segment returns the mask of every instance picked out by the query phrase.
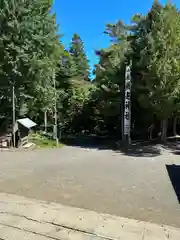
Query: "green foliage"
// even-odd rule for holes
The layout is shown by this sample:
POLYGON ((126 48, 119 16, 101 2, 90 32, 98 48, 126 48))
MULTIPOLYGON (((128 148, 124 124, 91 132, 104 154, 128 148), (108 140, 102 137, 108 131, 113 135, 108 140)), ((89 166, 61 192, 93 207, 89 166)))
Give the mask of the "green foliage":
POLYGON ((142 130, 144 124, 146 128, 152 124, 154 119, 161 120, 169 118, 173 115, 173 113, 178 111, 179 103, 180 90, 179 86, 180 82, 180 73, 179 69, 180 65, 179 58, 180 41, 179 43, 180 16, 179 11, 171 4, 167 4, 163 6, 156 0, 147 15, 135 15, 132 19, 132 25, 127 26, 123 22, 119 21, 115 24, 108 24, 105 33, 111 37, 112 41, 109 47, 98 52, 100 59, 95 71, 96 75, 95 81, 98 86, 97 94, 99 99, 99 103, 97 107, 102 114, 101 121, 106 122, 106 116, 109 115, 108 120, 114 116, 123 116, 123 111, 119 112, 123 108, 123 104, 124 65, 129 63, 132 59, 132 77, 133 81, 132 88, 132 120, 137 130, 138 126, 142 130), (113 100, 114 106, 117 102, 118 107, 111 110, 107 108, 103 112, 102 105, 108 107, 110 102, 110 93, 119 96, 118 102, 116 96, 113 100))
POLYGON ((6 105, 9 106, 12 98, 12 85, 15 85, 16 101, 16 110, 18 116, 22 112, 20 108, 23 107, 26 100, 26 105, 29 110, 30 115, 34 115, 37 109, 42 109, 45 105, 48 109, 52 98, 52 75, 57 63, 60 52, 60 46, 56 32, 57 28, 54 15, 50 14, 51 6, 51 1, 46 1, 36 0, 30 1, 16 0, 18 1, 10 0, 2 0, 0 4, 0 28, 1 32, 0 37, 0 68, 1 88, 3 97, 2 101, 7 102, 6 105))
POLYGON ((72 38, 72 40, 69 52, 70 52, 71 55, 74 62, 74 67, 75 73, 74 71, 74 76, 82 77, 84 80, 88 80, 89 76, 89 66, 87 57, 84 50, 84 46, 83 42, 78 34, 74 34, 72 38))
POLYGON ((85 103, 88 101, 90 92, 91 90, 91 84, 88 82, 77 79, 77 80, 72 79, 71 82, 71 86, 65 93, 61 99, 61 106, 59 106, 59 120, 60 122, 63 126, 64 131, 69 132, 75 132, 73 133, 81 132, 85 127, 85 118, 83 110, 84 108, 85 103))
MULTIPOLYGON (((31 133, 29 136, 29 141, 33 143, 34 143, 36 148, 55 148, 57 147, 56 142, 55 140, 49 139, 48 137, 41 135, 43 134, 37 133, 31 133)), ((59 147, 58 145, 59 148, 64 146, 62 145, 64 144, 59 143, 59 147)))
POLYGON ((41 125, 47 115, 47 121, 50 126, 54 125, 55 97, 57 105, 58 124, 62 130, 72 133, 78 133, 84 130, 93 133, 106 130, 111 135, 119 137, 122 131, 124 104, 124 86, 125 66, 132 61, 132 125, 133 133, 146 130, 155 121, 161 121, 179 115, 180 97, 180 14, 174 5, 169 3, 164 6, 155 0, 151 9, 146 15, 133 15, 131 24, 127 25, 120 20, 113 24, 107 24, 105 32, 111 39, 109 47, 96 51, 100 61, 95 67, 95 78, 93 82, 89 82, 89 66, 83 42, 78 34, 73 35, 70 50, 65 50, 57 31, 56 17, 51 12, 52 0, 34 0, 30 1, 18 0, 1 0, 0 5, 0 118, 12 119, 12 87, 15 86, 16 104, 16 117, 28 115, 41 125))
MULTIPOLYGON (((175 103, 175 99, 179 96, 179 68, 180 64, 179 59, 179 50, 180 44, 179 40, 180 34, 179 35, 180 25, 180 16, 174 6, 168 4, 163 8, 158 5, 158 8, 156 3, 151 10, 145 19, 143 19, 143 28, 141 27, 141 31, 137 32, 136 40, 135 45, 136 54, 140 53, 139 57, 138 62, 135 67, 139 64, 141 68, 141 82, 138 83, 138 87, 142 88, 143 85, 144 89, 144 94, 141 94, 139 99, 142 104, 147 107, 152 108, 153 112, 160 118, 166 118, 170 116, 176 107, 175 103)), ((140 24, 142 27, 142 23, 138 23, 137 28, 140 24)))

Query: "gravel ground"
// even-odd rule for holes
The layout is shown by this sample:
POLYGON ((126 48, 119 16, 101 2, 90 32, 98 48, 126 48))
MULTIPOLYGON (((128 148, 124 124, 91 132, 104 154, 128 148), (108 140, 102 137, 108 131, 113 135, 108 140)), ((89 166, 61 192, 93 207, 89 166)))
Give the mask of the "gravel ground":
POLYGON ((89 149, 77 147, 65 147, 61 149, 49 149, 29 151, 0 151, 0 191, 44 200, 58 202, 63 204, 97 211, 136 219, 141 220, 180 227, 180 205, 178 199, 180 196, 180 157, 167 151, 145 154, 141 151, 137 154, 126 154, 109 150, 89 149), (174 181, 175 192, 169 177, 167 170, 167 164, 169 167, 170 174, 176 174, 171 176, 174 181), (179 185, 176 184, 179 179, 179 185), (178 169, 179 175, 177 173, 178 169))

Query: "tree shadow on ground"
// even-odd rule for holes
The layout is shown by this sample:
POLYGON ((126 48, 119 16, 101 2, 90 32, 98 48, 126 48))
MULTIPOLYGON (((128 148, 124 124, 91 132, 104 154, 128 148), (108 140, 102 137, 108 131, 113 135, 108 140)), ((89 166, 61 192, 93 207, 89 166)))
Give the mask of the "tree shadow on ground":
POLYGON ((180 204, 180 165, 166 165, 166 168, 170 179, 175 192, 178 200, 180 204))
POLYGON ((175 138, 168 139, 168 141, 166 143, 162 144, 162 148, 176 155, 180 155, 180 141, 178 137, 178 139, 174 137, 175 138))
POLYGON ((155 157, 161 154, 161 150, 155 145, 148 143, 149 144, 141 143, 132 143, 132 144, 128 146, 124 146, 120 144, 119 149, 119 151, 125 155, 129 156, 140 157, 155 157))
POLYGON ((154 144, 148 143, 140 143, 136 142, 128 146, 120 142, 117 145, 117 140, 113 139, 97 137, 98 136, 88 136, 84 137, 75 137, 67 138, 63 140, 63 143, 69 146, 74 146, 84 148, 94 149, 105 150, 112 150, 118 153, 120 153, 128 156, 141 157, 153 157, 157 156, 161 154, 161 150, 154 144))
POLYGON ((127 149, 125 147, 125 150, 121 148, 120 148, 122 152, 123 150, 125 154, 134 156, 145 157, 153 157, 163 154, 164 152, 171 153, 175 155, 180 155, 180 138, 174 137, 168 138, 166 142, 163 142, 159 139, 158 138, 154 140, 145 142, 143 143, 138 143, 136 142, 133 144, 127 149))

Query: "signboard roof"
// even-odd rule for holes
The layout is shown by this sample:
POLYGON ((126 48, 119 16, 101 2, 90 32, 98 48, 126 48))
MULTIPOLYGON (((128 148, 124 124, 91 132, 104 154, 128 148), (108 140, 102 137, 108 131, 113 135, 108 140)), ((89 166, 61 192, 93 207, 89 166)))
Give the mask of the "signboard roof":
POLYGON ((19 119, 18 118, 17 123, 19 123, 25 127, 29 129, 37 125, 37 124, 30 119, 28 118, 22 118, 24 119, 19 119))

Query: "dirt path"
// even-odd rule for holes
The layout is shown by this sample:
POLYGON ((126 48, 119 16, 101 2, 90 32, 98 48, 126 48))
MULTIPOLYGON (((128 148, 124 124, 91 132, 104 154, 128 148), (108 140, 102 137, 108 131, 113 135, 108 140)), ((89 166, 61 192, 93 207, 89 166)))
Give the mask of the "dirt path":
POLYGON ((27 152, 0 152, 0 191, 49 201, 59 202, 64 204, 111 214, 147 221, 170 225, 180 227, 180 205, 177 197, 180 186, 175 193, 167 171, 166 164, 168 168, 172 173, 174 168, 171 164, 176 164, 175 170, 179 170, 180 177, 180 160, 179 156, 167 153, 154 157, 133 157, 114 152, 110 150, 87 149, 72 147, 65 147, 61 149, 55 149, 39 150, 27 152))

